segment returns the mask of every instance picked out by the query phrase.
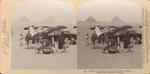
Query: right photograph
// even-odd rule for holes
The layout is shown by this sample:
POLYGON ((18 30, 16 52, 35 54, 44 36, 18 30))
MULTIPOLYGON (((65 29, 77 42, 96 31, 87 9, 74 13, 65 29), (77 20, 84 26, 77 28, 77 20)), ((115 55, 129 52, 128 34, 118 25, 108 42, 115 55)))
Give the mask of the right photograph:
POLYGON ((128 0, 90 0, 87 2, 82 4, 79 9, 78 12, 78 24, 77 22, 78 30, 78 38, 77 42, 78 56, 78 68, 81 69, 141 69, 143 65, 142 60, 142 50, 142 9, 140 6, 133 2, 128 0))

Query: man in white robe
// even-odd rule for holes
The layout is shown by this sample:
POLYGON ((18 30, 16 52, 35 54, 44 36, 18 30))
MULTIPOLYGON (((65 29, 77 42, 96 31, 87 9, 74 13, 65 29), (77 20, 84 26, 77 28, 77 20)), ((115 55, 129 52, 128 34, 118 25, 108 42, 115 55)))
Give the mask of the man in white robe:
POLYGON ((95 28, 95 32, 98 37, 102 34, 102 32, 99 27, 98 24, 95 28))
POLYGON ((33 26, 29 28, 29 30, 32 36, 33 36, 37 33, 34 29, 34 26, 33 26))

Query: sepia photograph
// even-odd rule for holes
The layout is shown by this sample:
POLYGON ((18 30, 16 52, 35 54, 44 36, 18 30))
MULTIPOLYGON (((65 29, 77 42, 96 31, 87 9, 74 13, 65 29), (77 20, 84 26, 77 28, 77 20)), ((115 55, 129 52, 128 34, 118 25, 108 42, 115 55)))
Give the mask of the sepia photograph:
POLYGON ((12 50, 12 69, 76 69, 77 67, 77 44, 76 46, 77 34, 76 36, 77 30, 76 19, 75 8, 70 4, 60 0, 48 0, 44 1, 40 0, 30 0, 26 0, 15 7, 12 13, 12 31, 11 38, 12 38, 11 42, 12 50))
POLYGON ((143 66, 143 60, 142 56, 143 50, 142 46, 143 42, 143 33, 142 8, 134 2, 127 0, 108 0, 93 0, 81 1, 77 4, 73 2, 66 0, 48 0, 44 1, 38 0, 25 0, 14 7, 11 14, 11 68, 14 69, 141 69, 143 66))
POLYGON ((141 69, 142 67, 142 20, 142 8, 139 7, 136 3, 126 0, 92 0, 81 5, 78 14, 78 22, 77 24, 79 33, 77 42, 78 52, 78 68, 81 69, 141 69))

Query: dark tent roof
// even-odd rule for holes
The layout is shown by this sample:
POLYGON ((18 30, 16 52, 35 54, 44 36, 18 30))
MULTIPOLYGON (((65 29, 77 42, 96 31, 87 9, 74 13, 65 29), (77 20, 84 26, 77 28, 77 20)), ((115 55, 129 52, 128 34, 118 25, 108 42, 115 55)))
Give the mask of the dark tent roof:
POLYGON ((66 29, 67 27, 63 25, 59 25, 55 27, 61 29, 66 29))

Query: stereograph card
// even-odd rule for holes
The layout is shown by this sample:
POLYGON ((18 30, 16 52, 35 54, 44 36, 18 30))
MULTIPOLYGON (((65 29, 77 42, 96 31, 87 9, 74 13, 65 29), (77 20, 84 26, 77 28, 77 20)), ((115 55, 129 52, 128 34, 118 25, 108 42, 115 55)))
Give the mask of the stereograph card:
POLYGON ((150 74, 150 58, 149 41, 150 9, 150 0, 0 0, 0 73, 5 74, 42 74, 40 73, 47 74, 51 73, 56 74, 62 73, 84 74, 112 74, 131 74, 135 73, 140 74, 150 74))

